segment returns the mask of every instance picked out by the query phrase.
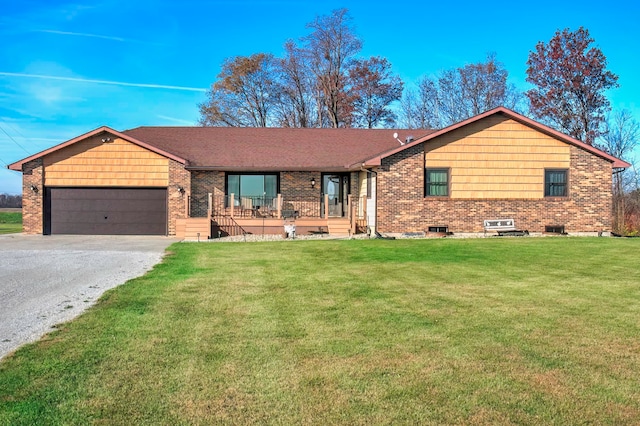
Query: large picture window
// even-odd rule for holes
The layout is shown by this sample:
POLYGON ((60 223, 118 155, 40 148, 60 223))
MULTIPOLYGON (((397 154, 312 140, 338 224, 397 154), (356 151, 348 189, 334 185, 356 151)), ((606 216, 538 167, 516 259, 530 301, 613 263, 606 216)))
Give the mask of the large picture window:
POLYGON ((227 194, 233 193, 237 204, 242 198, 250 198, 254 206, 271 203, 273 199, 277 196, 278 190, 278 174, 227 174, 227 194))
POLYGON ((567 197, 567 170, 545 170, 545 197, 567 197))
POLYGON ((425 172, 425 196, 439 196, 444 197, 449 196, 449 169, 426 169, 425 172))

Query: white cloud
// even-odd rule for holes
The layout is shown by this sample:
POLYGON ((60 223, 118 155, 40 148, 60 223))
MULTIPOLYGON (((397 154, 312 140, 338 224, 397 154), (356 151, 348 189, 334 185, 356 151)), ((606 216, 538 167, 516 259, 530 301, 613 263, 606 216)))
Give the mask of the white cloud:
POLYGON ((36 74, 22 73, 4 72, 0 71, 0 76, 50 80, 55 80, 73 82, 95 84, 101 84, 121 86, 170 90, 188 91, 197 92, 205 92, 209 89, 192 87, 168 85, 145 83, 134 83, 105 80, 88 79, 84 78, 68 77, 36 74))
POLYGON ((66 31, 48 30, 34 30, 37 32, 53 34, 62 35, 77 36, 82 37, 97 38, 115 41, 123 42, 127 41, 126 39, 119 37, 102 35, 85 33, 70 32, 66 31))
POLYGON ((164 115, 157 115, 157 117, 165 121, 181 125, 190 126, 192 126, 196 124, 194 121, 183 119, 172 117, 171 117, 164 115))

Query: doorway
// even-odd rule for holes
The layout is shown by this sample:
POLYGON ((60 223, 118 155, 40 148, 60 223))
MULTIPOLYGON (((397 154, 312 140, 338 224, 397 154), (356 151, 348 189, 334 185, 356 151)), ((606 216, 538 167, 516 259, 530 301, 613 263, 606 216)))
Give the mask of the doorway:
POLYGON ((331 174, 327 173, 322 175, 322 213, 323 216, 325 211, 324 205, 325 199, 324 195, 327 195, 328 199, 328 217, 343 217, 347 208, 347 197, 349 193, 349 186, 350 180, 349 174, 331 174))

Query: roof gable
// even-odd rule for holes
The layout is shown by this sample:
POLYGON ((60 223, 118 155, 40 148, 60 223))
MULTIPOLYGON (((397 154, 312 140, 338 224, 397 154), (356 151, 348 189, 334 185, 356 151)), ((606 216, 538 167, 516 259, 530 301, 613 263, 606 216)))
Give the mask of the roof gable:
POLYGON ((420 143, 424 143, 443 135, 498 114, 501 114, 528 127, 568 144, 573 145, 584 150, 611 162, 613 168, 626 168, 631 166, 630 164, 590 145, 555 130, 536 121, 532 120, 506 108, 499 107, 431 133, 420 138, 409 144, 397 147, 382 154, 368 159, 364 163, 365 166, 379 166, 382 159, 402 151, 410 147, 420 143))
POLYGON ((116 137, 121 138, 129 142, 149 150, 165 157, 170 158, 184 164, 187 161, 180 157, 164 151, 145 142, 138 140, 127 135, 112 129, 106 126, 102 126, 84 134, 45 150, 8 165, 8 168, 12 170, 21 171, 23 164, 28 162, 45 156, 81 142, 96 135, 105 134, 105 139, 111 137, 116 137))

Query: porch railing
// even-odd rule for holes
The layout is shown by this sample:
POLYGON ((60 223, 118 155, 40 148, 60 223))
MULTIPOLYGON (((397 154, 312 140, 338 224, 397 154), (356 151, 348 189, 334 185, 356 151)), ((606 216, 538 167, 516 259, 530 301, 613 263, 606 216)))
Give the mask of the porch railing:
POLYGON ((212 238, 218 238, 222 237, 231 236, 247 235, 248 233, 242 226, 237 223, 233 217, 227 216, 213 216, 212 219, 212 238))
MULTIPOLYGON (((324 218, 329 216, 329 199, 326 194, 321 197, 295 196, 284 196, 280 194, 274 196, 262 196, 238 197, 234 194, 218 195, 209 194, 208 205, 208 216, 224 216, 244 218, 250 218, 255 217, 260 218, 324 218)), ((343 216, 348 218, 361 219, 366 218, 366 198, 360 198, 349 195, 343 208, 343 216)))

